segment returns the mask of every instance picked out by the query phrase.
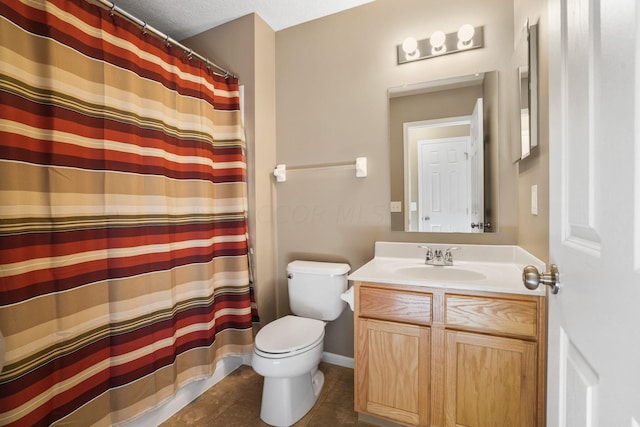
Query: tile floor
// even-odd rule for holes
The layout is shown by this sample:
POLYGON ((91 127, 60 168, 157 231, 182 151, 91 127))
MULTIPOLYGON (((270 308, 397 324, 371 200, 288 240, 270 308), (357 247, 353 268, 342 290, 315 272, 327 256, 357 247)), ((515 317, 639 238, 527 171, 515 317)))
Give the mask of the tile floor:
MULTIPOLYGON (((254 372, 251 367, 243 365, 218 383, 186 407, 162 424, 163 427, 264 427, 269 426, 259 418, 263 378, 254 372)), ((353 408, 354 383, 353 370, 335 365, 324 363, 320 363, 320 369, 325 375, 325 384, 316 404, 295 426, 300 427, 376 427, 371 424, 359 420, 353 408)))

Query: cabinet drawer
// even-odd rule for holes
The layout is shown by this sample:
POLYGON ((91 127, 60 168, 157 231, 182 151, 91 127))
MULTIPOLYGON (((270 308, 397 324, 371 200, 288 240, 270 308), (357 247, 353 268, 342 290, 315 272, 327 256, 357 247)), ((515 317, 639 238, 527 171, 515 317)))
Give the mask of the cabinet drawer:
POLYGON ((482 297, 451 295, 445 295, 445 323, 447 327, 451 327, 500 334, 523 336, 535 338, 537 333, 537 304, 533 301, 524 301, 482 297))
POLYGON ((430 324, 432 319, 432 295, 428 294, 391 289, 389 290, 376 288, 360 287, 359 292, 359 296, 358 315, 362 317, 403 322, 424 325, 430 324))

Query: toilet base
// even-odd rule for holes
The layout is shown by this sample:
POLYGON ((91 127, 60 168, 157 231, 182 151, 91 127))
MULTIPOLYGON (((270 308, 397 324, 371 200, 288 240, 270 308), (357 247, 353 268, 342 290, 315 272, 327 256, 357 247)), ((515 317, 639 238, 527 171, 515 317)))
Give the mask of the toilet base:
POLYGON ((286 378, 270 377, 265 377, 264 382, 260 417, 264 422, 272 426, 279 427, 289 427, 302 418, 315 404, 324 384, 324 374, 316 368, 310 372, 299 376, 286 378))

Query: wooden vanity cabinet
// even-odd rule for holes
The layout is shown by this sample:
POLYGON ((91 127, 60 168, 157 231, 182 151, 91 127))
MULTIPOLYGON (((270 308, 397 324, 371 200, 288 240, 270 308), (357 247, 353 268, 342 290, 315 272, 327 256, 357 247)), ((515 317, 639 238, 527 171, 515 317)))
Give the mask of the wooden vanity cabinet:
POLYGON ((364 363, 363 369, 357 377, 356 386, 358 390, 356 408, 364 412, 409 425, 427 425, 429 418, 429 390, 430 372, 429 365, 430 343, 430 331, 427 327, 366 319, 360 324, 359 357, 364 363))
POLYGON ((461 292, 444 289, 355 282, 356 309, 355 316, 355 410, 407 426, 498 427, 543 427, 545 423, 545 369, 546 309, 544 297, 524 295, 465 291, 461 292))
POLYGON ((429 425, 429 397, 431 341, 429 324, 431 323, 431 295, 397 290, 393 292, 374 287, 361 287, 356 296, 359 315, 356 322, 356 352, 355 375, 356 379, 355 410, 409 425, 429 425))

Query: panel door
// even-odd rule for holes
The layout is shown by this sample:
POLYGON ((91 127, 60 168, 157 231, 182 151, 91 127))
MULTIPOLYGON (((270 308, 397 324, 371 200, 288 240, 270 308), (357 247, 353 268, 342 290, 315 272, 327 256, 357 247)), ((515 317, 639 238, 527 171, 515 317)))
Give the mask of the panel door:
POLYGON ((558 266, 560 273, 559 294, 549 296, 548 379, 547 421, 549 426, 604 426, 638 427, 640 419, 640 344, 638 329, 640 322, 640 169, 639 114, 640 86, 638 17, 640 13, 637 0, 549 0, 550 175, 550 261, 558 266))
POLYGON ((470 124, 469 163, 469 172, 470 176, 469 183, 469 197, 470 201, 468 205, 470 210, 469 220, 477 226, 471 229, 476 233, 484 233, 484 145, 483 114, 483 99, 479 98, 476 102, 471 118, 470 124))
POLYGON ((469 138, 449 138, 418 141, 418 161, 419 219, 419 231, 442 232, 459 232, 471 230, 469 216, 469 169, 468 152, 469 138))

